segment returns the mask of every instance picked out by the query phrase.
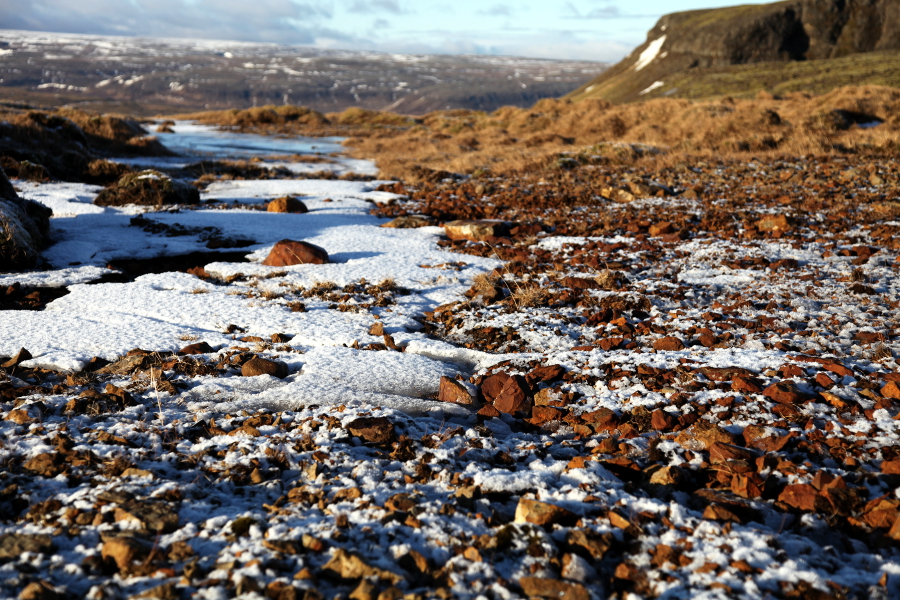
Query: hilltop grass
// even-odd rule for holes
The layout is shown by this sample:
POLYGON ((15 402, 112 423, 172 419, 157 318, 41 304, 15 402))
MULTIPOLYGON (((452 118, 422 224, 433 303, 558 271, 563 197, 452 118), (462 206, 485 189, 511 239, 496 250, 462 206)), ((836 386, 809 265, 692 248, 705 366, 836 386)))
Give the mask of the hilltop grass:
MULTIPOLYGON (((292 120, 273 125, 267 117, 255 125, 244 123, 244 129, 272 133, 346 136, 353 157, 376 159, 383 178, 409 180, 432 179, 447 171, 464 174, 507 173, 562 168, 588 162, 632 162, 637 160, 676 161, 705 156, 793 155, 839 153, 884 154, 900 151, 900 89, 872 86, 842 88, 820 96, 803 93, 747 99, 728 97, 708 101, 662 98, 618 106, 603 100, 542 100, 529 109, 506 107, 490 113, 466 110, 437 111, 416 119, 390 113, 363 111, 328 114, 314 125, 292 120), (650 145, 664 152, 598 152, 594 147, 602 143, 650 145), (878 119, 884 123, 875 129, 860 128, 855 123, 878 119)), ((233 125, 232 112, 206 113, 202 122, 227 126, 233 125)))
MULTIPOLYGON (((740 98, 753 98, 763 91, 778 96, 798 92, 806 92, 816 95, 824 94, 839 87, 873 85, 900 88, 900 71, 897 67, 900 56, 898 52, 873 52, 832 59, 788 62, 775 62, 692 69, 676 73, 663 79, 664 85, 644 95, 645 100, 663 97, 695 99, 711 99, 729 96, 740 98)), ((615 93, 615 86, 594 87, 589 93, 585 87, 568 96, 572 100, 577 101, 592 98, 603 98, 614 100, 610 95, 615 93)))

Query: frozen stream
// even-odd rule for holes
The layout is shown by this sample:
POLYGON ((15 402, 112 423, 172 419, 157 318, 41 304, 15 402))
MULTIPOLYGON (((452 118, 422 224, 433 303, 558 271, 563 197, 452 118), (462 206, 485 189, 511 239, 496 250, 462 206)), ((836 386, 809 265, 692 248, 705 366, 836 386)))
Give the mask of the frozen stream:
MULTIPOLYGON (((35 358, 27 364, 76 371, 95 355, 110 361, 136 347, 171 352, 193 341, 205 341, 219 351, 235 346, 234 336, 225 332, 232 323, 250 335, 267 340, 274 333, 289 335, 291 352, 274 354, 289 365, 292 373, 285 381, 269 377, 201 380, 182 397, 199 407, 219 406, 226 397, 234 406, 269 406, 285 408, 307 401, 343 403, 356 399, 413 412, 455 409, 422 400, 436 392, 440 376, 467 370, 485 357, 426 337, 413 317, 460 297, 476 275, 497 266, 498 261, 466 256, 467 267, 458 271, 433 266, 457 262, 460 257, 437 248, 442 228, 390 229, 378 226, 384 221, 369 214, 373 203, 389 201, 397 195, 375 190, 382 182, 306 179, 217 181, 201 194, 201 200, 225 202, 229 209, 192 207, 154 212, 143 206, 101 207, 91 203, 100 188, 79 184, 14 182, 24 195, 54 208, 53 234, 57 242, 44 253, 53 270, 0 276, 0 285, 69 286, 70 293, 39 311, 0 311, 0 354, 10 355, 25 346, 35 358), (88 283, 111 272, 106 266, 113 260, 143 259, 211 252, 206 243, 211 230, 220 238, 252 240, 252 244, 241 249, 247 260, 235 263, 204 259, 205 270, 220 279, 237 276, 231 285, 205 281, 181 271, 144 275, 126 283, 88 283), (293 292, 323 281, 341 286, 364 280, 374 283, 390 279, 407 290, 390 307, 340 311, 324 300, 306 299, 307 311, 295 313, 288 305, 299 298, 293 292), (305 240, 328 251, 331 264, 270 267, 260 264, 280 239, 305 240), (368 332, 376 317, 400 344, 408 345, 408 352, 362 352, 349 347, 382 341, 368 332), (285 194, 299 197, 310 210, 304 214, 269 213, 255 206, 285 194), (131 222, 134 215, 143 213, 144 218, 179 231, 175 237, 131 222)), ((178 141, 203 147, 214 160, 240 152, 263 154, 311 148, 310 142, 248 136, 184 124, 178 141)))

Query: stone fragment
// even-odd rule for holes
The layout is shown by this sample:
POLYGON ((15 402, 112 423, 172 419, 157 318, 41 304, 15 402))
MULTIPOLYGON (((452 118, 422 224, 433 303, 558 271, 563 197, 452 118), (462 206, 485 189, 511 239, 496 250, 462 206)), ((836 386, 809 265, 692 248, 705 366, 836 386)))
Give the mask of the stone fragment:
POLYGON ((676 337, 672 336, 667 336, 662 338, 658 339, 653 342, 653 348, 658 351, 679 351, 684 350, 685 347, 682 341, 676 337))
POLYGON ((573 529, 566 534, 566 543, 573 552, 577 552, 581 554, 585 554, 598 561, 603 559, 605 554, 612 546, 615 542, 615 538, 612 533, 600 534, 584 529, 573 529))
POLYGON ((297 198, 292 196, 285 196, 274 199, 267 204, 267 212, 280 213, 295 213, 297 214, 309 212, 307 206, 297 198))
POLYGON ((678 422, 676 417, 666 411, 657 409, 651 413, 651 426, 654 430, 663 432, 670 431, 678 422))
POLYGON ((493 404, 496 409, 503 413, 512 414, 519 412, 526 412, 530 409, 531 403, 527 393, 527 384, 522 377, 501 372, 490 376, 482 382, 481 391, 487 401, 493 404))
POLYGON ((113 537, 105 541, 101 549, 101 556, 104 561, 113 561, 120 572, 127 573, 132 570, 135 561, 144 561, 151 553, 152 547, 149 543, 134 537, 113 537))
POLYGON ((900 385, 895 381, 890 381, 885 385, 881 388, 880 392, 883 397, 893 399, 900 400, 900 385))
POLYGON ((481 241, 496 237, 503 237, 509 235, 510 225, 508 222, 497 220, 458 220, 449 222, 444 225, 445 234, 452 240, 464 240, 481 241))
POLYGON ((525 382, 532 386, 539 382, 542 382, 550 384, 560 380, 565 373, 565 368, 560 365, 545 365, 534 369, 525 376, 525 382))
POLYGON ((500 417, 501 413, 494 406, 490 404, 486 404, 481 408, 477 411, 477 415, 484 418, 495 418, 500 417))
POLYGON ((249 377, 264 375, 269 375, 282 379, 288 376, 288 366, 284 362, 271 360, 258 357, 254 357, 243 364, 241 371, 242 376, 249 377))
POLYGON ((519 584, 527 597, 534 598, 543 598, 557 600, 590 600, 590 595, 587 589, 579 583, 552 579, 533 577, 520 577, 519 584))
POLYGON ((736 392, 746 394, 755 394, 762 393, 764 388, 761 380, 755 377, 736 376, 732 382, 731 389, 736 392))
POLYGON ((753 377, 757 374, 747 369, 739 367, 704 367, 697 370, 712 381, 720 382, 731 381, 738 377, 753 377))
POLYGON ((443 375, 440 380, 439 395, 439 400, 443 402, 450 402, 452 403, 471 406, 476 404, 476 398, 477 394, 472 391, 463 383, 455 379, 443 375))
POLYGON ((557 421, 563 418, 566 413, 563 411, 553 407, 545 406, 535 406, 532 410, 532 415, 530 421, 532 424, 540 426, 553 421, 557 421))
POLYGON ((434 225, 435 223, 433 218, 423 215, 409 215, 405 216, 401 216, 381 225, 381 227, 390 228, 416 228, 434 225))
POLYGON ((705 519, 718 521, 733 522, 741 523, 741 519, 733 512, 724 506, 714 503, 707 506, 702 516, 705 519))
POLYGON ((115 521, 133 521, 141 528, 152 532, 171 533, 177 530, 179 526, 178 509, 167 502, 157 501, 131 500, 116 507, 114 514, 115 521))
POLYGON ((737 460, 752 461, 757 455, 744 448, 731 444, 719 442, 715 442, 708 447, 711 464, 723 463, 730 460, 737 460))
POLYGON ((330 262, 328 254, 325 250, 318 246, 307 242, 285 239, 276 243, 262 264, 268 266, 281 267, 302 264, 326 264, 330 262))
POLYGON ((805 511, 811 511, 815 510, 815 502, 818 492, 814 487, 808 484, 787 485, 782 492, 778 495, 778 500, 794 508, 805 511))
POLYGON ((17 366, 21 363, 28 360, 32 359, 33 357, 29 351, 25 348, 21 348, 17 354, 8 360, 0 364, 0 367, 7 369, 13 368, 17 366))
POLYGON ((791 229, 791 225, 787 217, 783 214, 778 214, 776 215, 767 215, 757 221, 756 224, 757 229, 763 232, 769 232, 774 233, 787 231, 791 229))
POLYGON ((338 548, 327 563, 321 569, 329 571, 341 579, 355 580, 363 578, 374 578, 396 584, 403 580, 402 576, 391 571, 370 565, 361 558, 358 554, 338 548))
POLYGON ((894 459, 892 460, 885 460, 882 462, 881 469, 882 473, 887 474, 896 475, 900 475, 900 459, 894 459))
POLYGON ((772 384, 763 390, 763 395, 778 403, 787 404, 799 404, 807 401, 809 397, 795 388, 792 384, 785 382, 777 382, 772 384))
POLYGON ((263 547, 273 551, 289 555, 296 555, 304 553, 306 550, 301 541, 289 540, 265 539, 262 543, 263 547))
POLYGON ((353 435, 358 437, 371 444, 387 444, 395 439, 394 425, 387 419, 383 417, 362 417, 355 420, 346 425, 346 429, 353 435))
POLYGON ((650 478, 649 483, 659 485, 679 485, 685 481, 686 477, 683 470, 677 466, 665 466, 653 473, 650 478))
POLYGON ((216 351, 205 341, 188 345, 181 349, 177 354, 184 355, 191 355, 208 354, 216 351))
POLYGON ((42 453, 33 457, 23 465, 24 469, 45 477, 55 477, 64 471, 66 466, 61 456, 57 453, 42 453))
POLYGON ((31 423, 33 420, 29 414, 26 410, 19 409, 16 409, 9 411, 5 419, 5 420, 13 422, 20 425, 25 425, 31 423))
POLYGON ((0 560, 5 560, 18 559, 20 555, 26 552, 45 554, 49 554, 53 548, 53 543, 52 538, 48 535, 38 534, 10 533, 6 533, 0 536, 0 560))
POLYGON ((524 498, 520 498, 516 509, 514 522, 519 523, 529 523, 541 526, 548 526, 553 524, 568 525, 573 524, 579 518, 575 514, 568 510, 558 506, 536 500, 524 498))
POLYGON ((676 228, 672 223, 667 221, 655 223, 649 226, 648 230, 648 234, 654 237, 675 232, 676 228))
POLYGON ((18 600, 61 600, 64 596, 58 593, 54 588, 51 583, 42 580, 28 584, 19 594, 18 600))
POLYGON ((685 448, 691 450, 705 450, 717 442, 728 444, 734 444, 737 437, 729 432, 710 422, 701 420, 690 428, 679 433, 675 441, 685 448))

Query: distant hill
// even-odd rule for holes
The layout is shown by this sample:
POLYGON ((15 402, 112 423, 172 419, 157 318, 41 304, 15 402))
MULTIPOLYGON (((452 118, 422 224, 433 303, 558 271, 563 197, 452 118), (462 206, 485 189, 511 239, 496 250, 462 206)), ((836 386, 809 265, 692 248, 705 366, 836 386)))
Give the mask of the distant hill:
POLYGON ((66 105, 97 111, 141 115, 293 104, 327 112, 359 107, 416 115, 443 109, 472 109, 490 111, 505 105, 527 107, 544 98, 555 98, 568 93, 607 68, 607 63, 491 56, 415 55, 321 49, 297 46, 227 41, 137 38, 0 30, 0 100, 55 106, 66 105))
POLYGON ((673 13, 662 17, 648 34, 647 41, 619 63, 567 96, 571 99, 600 98, 619 103, 665 96, 697 98, 725 95, 750 96, 765 90, 776 94, 797 91, 820 93, 845 85, 885 85, 900 88, 900 0, 789 0, 775 3, 673 13))

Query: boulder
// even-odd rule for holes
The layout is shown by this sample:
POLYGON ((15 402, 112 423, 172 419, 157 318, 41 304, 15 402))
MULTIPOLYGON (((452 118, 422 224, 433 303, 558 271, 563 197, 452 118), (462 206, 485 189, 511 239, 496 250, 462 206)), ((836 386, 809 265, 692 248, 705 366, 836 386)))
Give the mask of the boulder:
POLYGON ((492 220, 456 220, 444 224, 445 233, 451 240, 467 240, 478 241, 496 237, 501 237, 509 235, 510 225, 506 221, 492 220))
POLYGON ((44 205, 34 201, 21 199, 4 173, 0 168, 0 272, 33 266, 41 250, 49 244, 49 221, 52 211, 44 205))
POLYGON ((476 405, 477 393, 473 393, 467 385, 450 377, 442 376, 440 380, 439 397, 440 401, 466 405, 476 405))
POLYGON ((262 264, 268 266, 274 266, 278 267, 295 265, 300 264, 325 264, 330 262, 327 252, 322 248, 307 242, 289 240, 285 239, 277 242, 262 264))
POLYGON ((409 215, 407 216, 401 216, 381 225, 381 227, 388 228, 417 228, 427 226, 435 225, 434 219, 428 216, 422 215, 409 215))
POLYGON ((301 201, 295 197, 291 196, 283 196, 275 199, 268 203, 267 208, 267 212, 286 213, 297 213, 297 214, 309 212, 307 206, 301 201))
POLYGON ((501 412, 511 414, 518 412, 527 412, 531 407, 532 402, 528 395, 528 387, 523 377, 500 372, 490 376, 483 381, 481 391, 486 400, 492 403, 495 408, 501 412))
POLYGON ((94 200, 94 204, 102 206, 110 206, 139 205, 160 207, 165 205, 196 204, 200 201, 199 191, 188 183, 176 180, 160 172, 152 170, 146 170, 141 172, 125 174, 112 185, 103 190, 94 200))
POLYGON ((262 375, 270 375, 282 379, 288 376, 289 370, 287 364, 283 362, 270 360, 258 357, 254 357, 243 364, 241 371, 242 376, 246 377, 250 377, 262 375))

